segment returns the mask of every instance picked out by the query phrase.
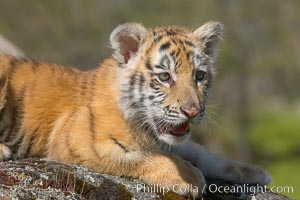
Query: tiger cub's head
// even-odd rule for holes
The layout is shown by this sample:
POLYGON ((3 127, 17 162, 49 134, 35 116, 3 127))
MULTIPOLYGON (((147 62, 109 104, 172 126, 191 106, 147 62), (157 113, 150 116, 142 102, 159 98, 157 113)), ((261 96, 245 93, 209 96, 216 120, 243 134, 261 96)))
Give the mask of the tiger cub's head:
POLYGON ((183 140, 189 136, 189 126, 190 122, 197 123, 203 118, 207 96, 215 70, 213 65, 217 54, 217 45, 222 35, 223 28, 222 24, 215 22, 208 22, 192 32, 180 27, 160 27, 152 29, 147 29, 141 25, 136 23, 129 23, 121 25, 114 29, 110 37, 111 45, 114 51, 113 55, 119 64, 118 73, 120 84, 120 92, 119 105, 126 119, 149 133, 159 140, 170 144, 174 144, 183 140))

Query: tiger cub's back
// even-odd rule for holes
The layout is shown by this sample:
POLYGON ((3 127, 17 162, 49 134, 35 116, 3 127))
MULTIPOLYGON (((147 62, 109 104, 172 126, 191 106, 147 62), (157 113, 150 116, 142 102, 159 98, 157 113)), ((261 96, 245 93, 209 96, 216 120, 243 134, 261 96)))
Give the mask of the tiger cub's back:
POLYGON ((70 69, 44 63, 39 63, 33 60, 16 58, 12 56, 1 56, 0 58, 0 108, 1 112, 0 123, 0 143, 4 144, 10 147, 15 155, 19 158, 30 156, 44 156, 46 151, 46 145, 48 136, 53 127, 55 121, 61 113, 74 109, 79 103, 75 95, 77 88, 75 83, 81 80, 83 75, 75 69, 70 69))

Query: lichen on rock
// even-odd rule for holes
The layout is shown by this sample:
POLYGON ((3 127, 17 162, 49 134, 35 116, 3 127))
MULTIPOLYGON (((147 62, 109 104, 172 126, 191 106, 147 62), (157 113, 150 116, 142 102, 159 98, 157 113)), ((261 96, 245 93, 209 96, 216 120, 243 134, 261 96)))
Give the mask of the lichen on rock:
MULTIPOLYGON (((146 185, 137 179, 125 177, 120 177, 102 174, 78 165, 70 165, 44 159, 33 158, 23 159, 23 160, 0 162, 0 199, 18 199, 22 200, 39 199, 60 199, 64 200, 81 199, 119 199, 123 200, 136 199, 150 199, 177 200, 194 199, 190 197, 183 197, 173 193, 169 192, 162 194, 144 190, 137 190, 137 185, 146 185)), ((207 191, 201 200, 249 200, 254 197, 249 194, 229 194, 225 195, 216 193, 214 194, 207 191)), ((265 194, 259 193, 254 195, 256 200, 265 200, 269 199, 290 200, 285 196, 273 193, 267 193, 265 194)), ((230 184, 215 180, 211 182, 218 185, 223 184, 230 184)))

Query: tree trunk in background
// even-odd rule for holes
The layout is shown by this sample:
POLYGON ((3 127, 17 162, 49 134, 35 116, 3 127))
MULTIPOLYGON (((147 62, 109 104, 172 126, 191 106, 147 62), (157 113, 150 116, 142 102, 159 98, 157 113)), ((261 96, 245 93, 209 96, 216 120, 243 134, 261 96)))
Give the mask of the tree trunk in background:
POLYGON ((238 155, 241 160, 247 161, 251 160, 251 154, 249 140, 249 132, 251 124, 250 116, 250 112, 249 83, 249 66, 251 57, 250 50, 251 45, 248 44, 251 43, 249 35, 253 34, 253 30, 251 30, 251 24, 247 24, 250 22, 243 18, 245 10, 244 11, 245 6, 242 6, 240 2, 226 1, 222 3, 218 5, 223 8, 218 10, 225 12, 221 15, 229 17, 224 21, 230 22, 227 26, 225 33, 225 39, 227 35, 232 35, 230 42, 234 50, 236 59, 234 64, 239 67, 234 71, 237 78, 236 82, 237 98, 235 109, 237 110, 236 121, 238 129, 238 140, 237 145, 238 155), (229 5, 231 4, 235 4, 235 6, 229 5))
MULTIPOLYGON (((248 87, 248 75, 246 67, 247 67, 247 63, 244 62, 248 60, 247 59, 241 60, 243 59, 239 59, 238 63, 240 64, 240 69, 238 73, 238 91, 237 112, 238 122, 237 120, 239 130, 238 139, 238 147, 239 157, 243 160, 248 162, 251 158, 250 146, 249 142, 250 116, 250 108, 248 92, 249 88, 248 87)), ((242 52, 238 52, 238 54, 243 54, 245 55, 238 55, 238 58, 248 58, 245 54, 245 52, 241 51, 242 52)))

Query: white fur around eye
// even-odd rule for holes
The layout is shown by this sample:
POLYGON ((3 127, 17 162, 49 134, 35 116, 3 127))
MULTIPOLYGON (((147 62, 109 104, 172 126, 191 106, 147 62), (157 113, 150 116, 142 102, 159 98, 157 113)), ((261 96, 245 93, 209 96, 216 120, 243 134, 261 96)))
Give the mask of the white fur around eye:
MULTIPOLYGON (((173 81, 174 82, 176 82, 177 78, 177 76, 175 70, 175 64, 173 59, 171 59, 170 54, 169 56, 168 52, 161 52, 157 51, 152 58, 152 63, 153 61, 154 65, 159 65, 162 58, 166 56, 168 57, 169 61, 170 62, 166 62, 166 61, 163 63, 166 68, 166 70, 154 68, 153 72, 157 74, 167 72, 170 74, 173 81)), ((171 84, 162 82, 159 80, 157 80, 165 86, 168 87, 170 87, 170 85, 171 84)))
POLYGON ((197 70, 202 70, 200 71, 208 72, 208 66, 206 65, 203 65, 199 66, 197 70))

